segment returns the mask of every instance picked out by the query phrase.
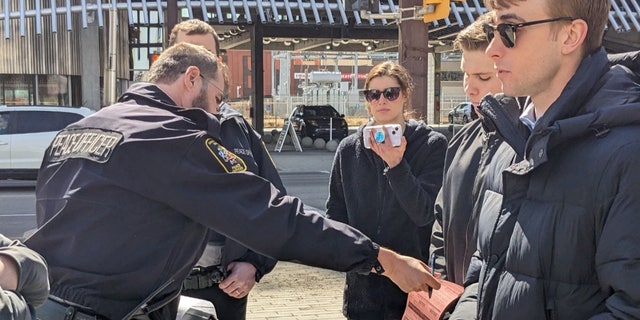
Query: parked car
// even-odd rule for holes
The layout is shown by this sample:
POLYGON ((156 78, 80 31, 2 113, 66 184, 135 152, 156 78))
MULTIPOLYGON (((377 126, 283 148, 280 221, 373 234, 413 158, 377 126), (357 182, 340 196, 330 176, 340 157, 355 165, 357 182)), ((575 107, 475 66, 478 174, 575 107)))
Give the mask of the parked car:
POLYGON ((460 104, 459 104, 450 111, 448 116, 450 124, 465 124, 469 122, 472 118, 473 106, 470 102, 465 102, 460 104))
POLYGON ((68 125, 95 112, 91 109, 84 107, 25 106, 4 106, 0 107, 0 179, 37 179, 37 172, 40 167, 45 151, 57 133, 68 125))
POLYGON ((348 125, 343 114, 339 114, 337 110, 330 105, 298 105, 293 110, 289 118, 298 134, 302 137, 308 136, 313 139, 320 138, 328 141, 330 137, 330 127, 332 127, 332 134, 331 138, 339 140, 342 139, 348 135, 348 125))

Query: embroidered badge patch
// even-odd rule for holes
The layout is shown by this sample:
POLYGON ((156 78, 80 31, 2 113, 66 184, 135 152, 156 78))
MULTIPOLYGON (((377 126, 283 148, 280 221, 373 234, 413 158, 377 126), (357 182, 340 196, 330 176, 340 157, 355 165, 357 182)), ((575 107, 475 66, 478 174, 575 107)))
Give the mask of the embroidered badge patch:
POLYGON ((205 142, 206 146, 220 165, 224 168, 227 173, 232 172, 242 172, 247 170, 247 167, 245 163, 240 157, 233 153, 229 151, 221 145, 213 138, 208 138, 205 142))
POLYGON ((123 139, 123 135, 119 132, 88 128, 82 129, 67 129, 58 133, 51 144, 48 155, 51 162, 56 162, 71 158, 82 158, 100 163, 104 163, 108 161, 119 142, 123 139))

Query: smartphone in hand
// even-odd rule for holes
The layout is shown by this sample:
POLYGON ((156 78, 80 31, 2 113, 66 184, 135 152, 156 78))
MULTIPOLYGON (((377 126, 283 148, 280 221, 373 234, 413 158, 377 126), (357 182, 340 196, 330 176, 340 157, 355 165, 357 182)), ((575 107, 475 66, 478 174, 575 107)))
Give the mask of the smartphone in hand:
POLYGON ((365 148, 370 149, 370 137, 372 136, 377 143, 381 143, 385 141, 390 142, 393 147, 398 147, 401 143, 402 132, 402 128, 400 124, 387 124, 385 125, 380 125, 368 126, 363 129, 363 140, 365 148), (386 128, 387 133, 386 135, 383 128, 386 128))

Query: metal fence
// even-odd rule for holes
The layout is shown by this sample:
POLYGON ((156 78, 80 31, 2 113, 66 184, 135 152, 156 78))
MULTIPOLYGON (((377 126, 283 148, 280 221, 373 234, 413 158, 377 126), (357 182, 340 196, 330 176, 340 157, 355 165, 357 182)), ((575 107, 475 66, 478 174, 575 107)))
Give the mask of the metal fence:
MULTIPOLYGON (((280 128, 289 117, 294 107, 301 104, 312 105, 319 105, 330 104, 340 113, 344 115, 350 125, 357 125, 366 121, 369 117, 364 98, 357 92, 341 92, 341 94, 327 95, 281 96, 266 97, 264 100, 264 128, 280 128)), ((449 111, 459 104, 469 100, 463 95, 451 95, 442 97, 440 105, 440 124, 444 124, 448 123, 448 115, 449 111)), ((245 116, 245 118, 250 119, 250 112, 251 104, 250 100, 240 100, 230 102, 231 105, 245 116)))
POLYGON ((448 96, 442 96, 440 104, 440 123, 444 124, 449 122, 448 117, 449 112, 460 103, 467 102, 469 101, 467 97, 463 95, 450 95, 448 96))
MULTIPOLYGON (((295 106, 304 104, 309 105, 323 105, 328 104, 333 106, 339 113, 344 114, 350 124, 359 122, 369 117, 366 107, 364 99, 358 92, 340 92, 340 94, 333 94, 329 95, 323 94, 319 94, 300 96, 278 96, 268 97, 264 99, 264 128, 280 127, 284 124, 284 120, 288 119, 292 111, 295 106)), ((249 100, 231 101, 231 105, 249 119, 251 104, 249 100)))

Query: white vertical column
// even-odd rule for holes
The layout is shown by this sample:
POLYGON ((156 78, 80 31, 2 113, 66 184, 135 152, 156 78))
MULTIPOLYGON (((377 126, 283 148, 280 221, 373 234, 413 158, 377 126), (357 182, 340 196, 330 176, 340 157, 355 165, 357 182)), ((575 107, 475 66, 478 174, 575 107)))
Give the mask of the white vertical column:
POLYGON ((112 0, 111 6, 109 12, 109 26, 108 33, 109 39, 107 48, 108 54, 105 66, 106 69, 104 81, 104 105, 112 105, 116 100, 116 79, 117 47, 117 10, 115 0, 112 0))
MULTIPOLYGON (((90 108, 96 110, 101 107, 100 86, 100 63, 99 40, 99 31, 98 22, 95 18, 98 13, 94 11, 87 11, 87 28, 81 30, 81 37, 80 46, 82 54, 80 56, 82 60, 81 83, 82 105, 90 108)), ((95 4, 95 0, 86 2, 88 3, 95 4)))

